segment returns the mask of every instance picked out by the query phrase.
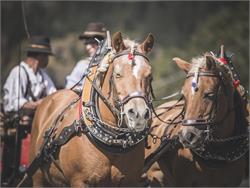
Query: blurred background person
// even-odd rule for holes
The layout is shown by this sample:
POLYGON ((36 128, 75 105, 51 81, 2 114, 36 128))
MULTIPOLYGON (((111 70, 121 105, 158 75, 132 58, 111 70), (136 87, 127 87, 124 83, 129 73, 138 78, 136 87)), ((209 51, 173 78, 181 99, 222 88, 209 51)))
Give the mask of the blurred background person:
POLYGON ((72 71, 66 78, 66 88, 69 89, 73 87, 78 90, 82 89, 83 80, 82 78, 86 70, 87 69, 91 59, 95 53, 98 47, 98 43, 103 40, 106 36, 106 33, 107 29, 106 29, 104 24, 100 22, 92 22, 87 25, 87 26, 84 32, 79 36, 79 40, 83 41, 84 46, 87 53, 88 57, 85 58, 79 61, 78 61, 76 65, 72 71))
MULTIPOLYGON (((2 163, 1 183, 5 186, 10 185, 10 182, 17 176, 19 169, 21 158, 21 152, 26 152, 25 156, 28 156, 28 151, 22 151, 22 140, 26 138, 31 129, 32 120, 36 109, 38 106, 46 96, 51 94, 56 91, 54 84, 45 70, 49 62, 49 56, 54 54, 52 52, 49 38, 45 36, 33 36, 31 38, 27 50, 26 48, 27 54, 25 60, 21 61, 19 65, 15 66, 10 72, 4 85, 3 90, 3 112, 1 112, 1 135, 3 138, 2 163)), ((24 160, 28 163, 28 159, 24 160)))
POLYGON ((4 85, 3 91, 4 91, 3 103, 4 107, 4 112, 18 111, 20 108, 35 109, 42 101, 44 97, 56 91, 56 89, 53 82, 49 76, 44 69, 46 68, 49 62, 49 55, 53 55, 51 50, 50 39, 45 36, 34 36, 30 39, 30 43, 27 49, 27 56, 25 60, 19 63, 21 64, 14 67, 11 71, 4 85))

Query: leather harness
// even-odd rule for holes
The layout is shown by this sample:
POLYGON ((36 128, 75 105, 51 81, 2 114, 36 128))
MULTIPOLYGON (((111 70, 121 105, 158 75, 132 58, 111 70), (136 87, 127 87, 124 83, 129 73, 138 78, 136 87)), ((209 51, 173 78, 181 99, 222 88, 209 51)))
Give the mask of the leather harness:
MULTIPOLYGON (((63 172, 56 160, 61 147, 67 143, 72 137, 81 135, 81 133, 85 134, 94 145, 101 149, 114 153, 118 153, 127 152, 135 147, 144 140, 147 136, 149 129, 148 127, 141 131, 136 132, 132 131, 128 128, 120 128, 111 126, 102 121, 98 115, 96 105, 96 97, 99 96, 111 111, 116 115, 118 109, 112 106, 106 97, 102 93, 95 83, 98 63, 94 62, 89 66, 92 70, 86 70, 90 73, 86 75, 86 79, 83 88, 82 96, 80 96, 69 104, 59 115, 56 119, 53 126, 48 129, 45 133, 43 143, 38 153, 27 169, 22 180, 18 185, 19 188, 27 178, 31 178, 35 172, 45 164, 54 163, 57 168, 62 174, 65 177, 63 172), (59 135, 55 138, 55 131, 58 124, 63 115, 72 105, 76 104, 81 99, 81 115, 79 120, 75 120, 72 124, 63 128, 59 135)), ((132 98, 142 98, 146 101, 147 105, 151 100, 140 93, 135 92, 130 94, 121 101, 122 105, 132 98)), ((130 53, 126 51, 115 55, 110 63, 116 58, 130 53)), ((145 55, 135 51, 134 55, 138 55, 144 57, 147 61, 148 59, 145 55)))

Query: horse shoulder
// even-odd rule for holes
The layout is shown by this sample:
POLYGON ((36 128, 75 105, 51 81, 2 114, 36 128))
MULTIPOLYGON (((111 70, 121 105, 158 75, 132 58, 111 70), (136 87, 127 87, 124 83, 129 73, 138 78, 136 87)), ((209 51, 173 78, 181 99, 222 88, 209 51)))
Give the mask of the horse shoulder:
POLYGON ((41 104, 38 107, 35 114, 32 126, 31 135, 30 159, 30 161, 32 161, 38 151, 39 148, 43 141, 43 137, 45 132, 53 123, 53 121, 64 107, 72 100, 78 96, 72 91, 70 90, 60 90, 46 97, 45 97, 41 104))

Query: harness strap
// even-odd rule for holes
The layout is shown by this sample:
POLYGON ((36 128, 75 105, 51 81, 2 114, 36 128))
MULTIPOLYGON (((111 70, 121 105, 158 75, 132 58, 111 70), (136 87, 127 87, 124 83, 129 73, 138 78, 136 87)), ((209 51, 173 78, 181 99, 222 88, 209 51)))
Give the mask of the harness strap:
MULTIPOLYGON (((157 114, 155 110, 155 109, 152 104, 151 102, 151 107, 152 105, 151 109, 152 107, 152 111, 157 119, 164 123, 169 124, 171 124, 175 121, 171 121, 171 123, 165 121, 160 118, 160 115, 161 115, 163 114, 158 115, 160 114, 157 114)), ((183 96, 181 96, 178 100, 173 106, 169 107, 167 111, 169 111, 176 107, 179 102, 183 99, 183 96)), ((175 118, 180 117, 178 116, 182 114, 180 114, 175 118)))
POLYGON ((109 101, 102 93, 102 91, 97 87, 95 83, 92 83, 94 82, 90 79, 89 78, 87 75, 86 77, 88 80, 92 85, 95 90, 99 95, 99 96, 107 106, 112 112, 114 115, 119 115, 119 110, 116 109, 109 101))
MULTIPOLYGON (((44 159, 49 159, 50 161, 51 157, 48 155, 50 154, 48 151, 48 145, 51 144, 51 140, 53 136, 52 134, 54 133, 58 124, 58 122, 67 109, 77 102, 80 98, 80 97, 74 100, 68 105, 62 111, 57 117, 52 127, 51 127, 45 132, 43 144, 41 146, 36 156, 32 162, 30 164, 26 170, 24 175, 22 179, 17 186, 18 187, 20 187, 27 178, 31 178, 35 172, 39 169, 46 160, 44 159), (47 158, 45 158, 45 154, 47 154, 47 158)), ((71 137, 72 139, 72 135, 75 134, 75 131, 79 130, 78 126, 80 125, 74 121, 70 126, 64 128, 58 138, 61 136, 65 138, 55 142, 58 142, 58 146, 59 145, 63 143, 67 143, 67 142, 71 137), (73 131, 71 131, 72 125, 75 130, 73 131), (70 131, 68 130, 69 128, 70 130, 70 131)))
MULTIPOLYGON (((94 79, 95 75, 95 74, 97 71, 97 66, 93 66, 91 70, 90 71, 88 76, 86 75, 87 80, 86 78, 84 85, 83 86, 83 87, 81 100, 83 105, 81 105, 82 110, 80 111, 84 112, 87 108, 88 109, 90 108, 86 106, 87 102, 88 104, 91 98, 92 88, 92 83, 94 79)), ((88 120, 85 116, 83 116, 85 124, 88 126, 92 126, 92 122, 88 120)))
POLYGON ((49 156, 52 161, 57 169, 58 169, 65 179, 66 180, 67 179, 62 169, 59 164, 56 160, 52 154, 49 155, 49 156))
POLYGON ((66 127, 64 127, 58 137, 54 141, 53 140, 51 144, 53 149, 53 147, 60 147, 61 147, 61 146, 66 144, 73 136, 78 135, 78 137, 82 129, 80 123, 80 122, 75 120, 72 124, 66 127))
POLYGON ((204 160, 214 160, 222 162, 222 161, 231 162, 235 161, 243 157, 249 150, 249 133, 248 133, 241 135, 237 135, 233 137, 231 137, 227 139, 218 139, 218 141, 212 141, 204 144, 204 148, 203 150, 195 149, 191 149, 195 154, 204 160))
POLYGON ((27 178, 32 178, 32 177, 35 173, 41 167, 43 163, 48 163, 53 162, 62 175, 65 177, 65 176, 60 166, 56 161, 55 163, 55 157, 54 155, 60 150, 61 146, 65 145, 74 135, 80 136, 81 131, 85 131, 84 126, 82 129, 80 122, 75 120, 72 124, 66 127, 64 127, 58 137, 54 140, 47 140, 48 139, 53 139, 50 137, 46 137, 48 135, 50 135, 50 128, 45 134, 46 139, 45 141, 35 158, 26 170, 24 176, 17 186, 18 187, 20 187, 27 178))
POLYGON ((161 156, 167 152, 169 152, 180 147, 181 147, 181 143, 179 142, 179 138, 180 137, 176 136, 171 139, 166 139, 168 138, 164 137, 165 139, 161 141, 161 143, 159 147, 145 159, 143 171, 143 173, 146 173, 150 168, 153 164, 154 162, 158 161, 161 156))

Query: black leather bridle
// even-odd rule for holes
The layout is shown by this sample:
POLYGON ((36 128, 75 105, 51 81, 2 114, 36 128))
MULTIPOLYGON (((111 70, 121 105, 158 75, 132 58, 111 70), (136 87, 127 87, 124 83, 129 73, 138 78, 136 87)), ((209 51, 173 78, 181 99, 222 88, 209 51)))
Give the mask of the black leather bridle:
MULTIPOLYGON (((224 121, 227 117, 234 109, 235 108, 231 109, 229 107, 227 111, 225 114, 222 119, 218 121, 217 119, 218 111, 218 101, 219 97, 223 92, 224 90, 224 94, 227 95, 226 89, 225 86, 224 79, 222 76, 222 72, 215 72, 209 71, 205 71, 203 72, 199 72, 198 74, 199 78, 201 76, 210 77, 214 77, 218 78, 220 83, 219 84, 217 91, 210 110, 208 114, 209 114, 208 118, 206 119, 183 119, 182 121, 182 125, 185 126, 193 126, 200 130, 201 130, 207 134, 208 135, 204 138, 208 139, 211 138, 211 132, 215 132, 214 131, 216 128, 215 124, 216 125, 223 123, 224 121)), ((194 76, 194 73, 188 73, 186 77, 186 79, 194 76)), ((184 110, 184 114, 185 112, 187 110, 184 110)))
MULTIPOLYGON (((112 107, 118 109, 115 111, 119 111, 120 114, 116 114, 118 117, 120 122, 122 121, 123 115, 124 114, 123 111, 124 105, 130 100, 134 98, 140 98, 144 100, 150 110, 152 106, 152 104, 151 106, 152 100, 152 99, 150 95, 151 93, 153 97, 152 85, 151 87, 151 85, 152 77, 149 77, 149 84, 148 95, 144 93, 141 91, 135 91, 129 94, 122 98, 119 98, 117 92, 117 90, 115 84, 113 75, 112 74, 110 81, 110 92, 109 92, 110 94, 112 89, 113 95, 113 100, 115 101, 115 105, 116 106, 112 107)), ((117 58, 125 55, 129 55, 131 52, 127 50, 117 54, 112 58, 112 62, 117 58)), ((147 60, 148 63, 149 61, 149 59, 143 54, 137 51, 133 51, 133 56, 140 56, 147 60)), ((135 59, 131 60, 134 61, 134 60, 135 59)))

